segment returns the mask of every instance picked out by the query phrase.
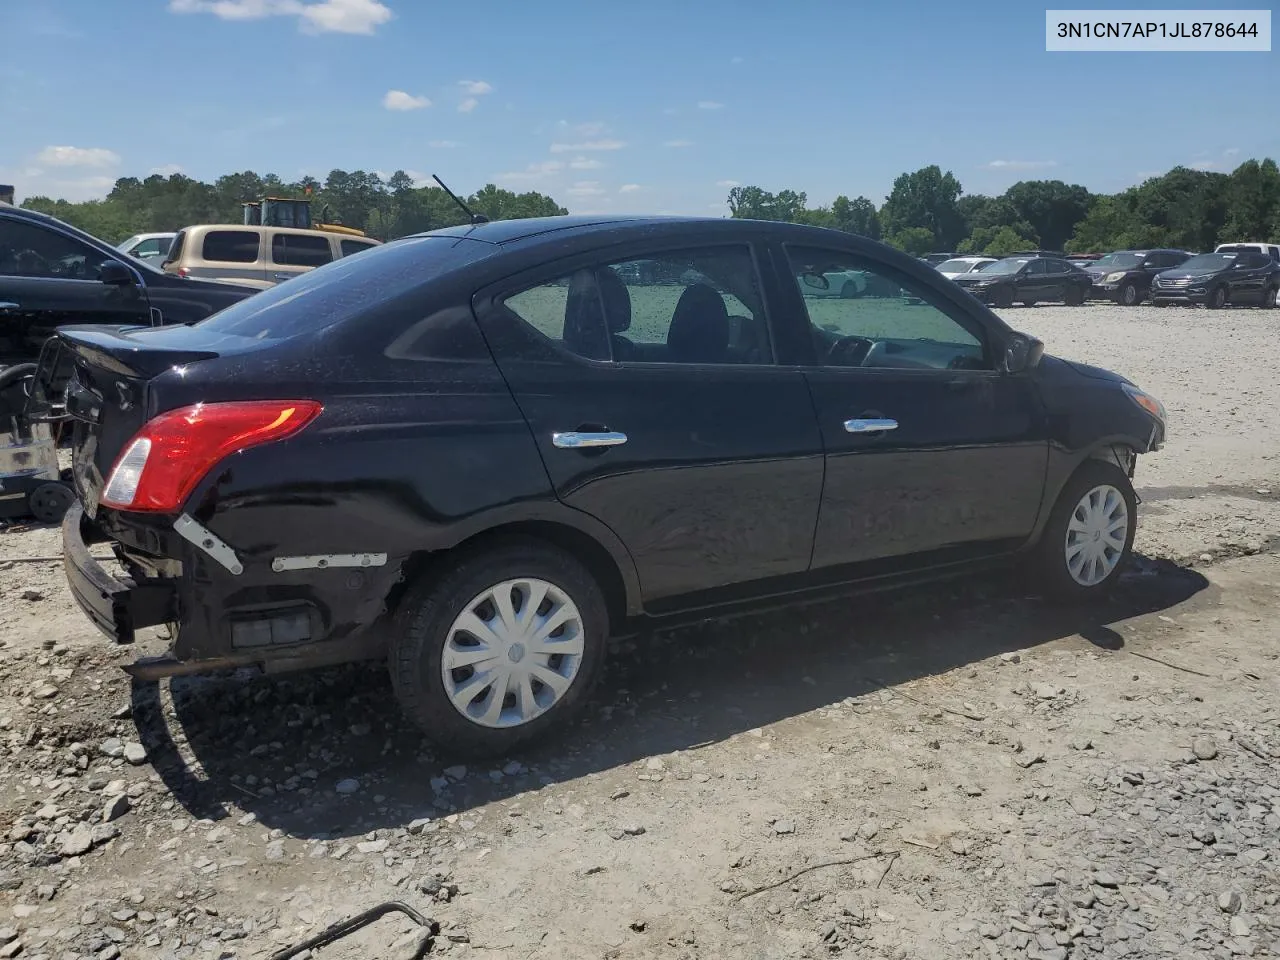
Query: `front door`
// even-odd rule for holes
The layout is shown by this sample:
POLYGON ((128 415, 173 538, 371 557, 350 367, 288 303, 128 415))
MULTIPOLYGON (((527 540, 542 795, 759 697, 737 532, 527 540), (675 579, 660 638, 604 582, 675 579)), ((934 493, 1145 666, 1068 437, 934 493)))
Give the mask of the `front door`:
POLYGON ((979 320, 917 279, 857 254, 788 246, 790 308, 812 326, 816 355, 807 372, 827 453, 827 469, 813 559, 814 568, 857 564, 900 568, 1003 552, 1022 544, 1033 531, 1040 505, 1048 456, 1046 420, 1030 376, 1001 374, 995 367, 996 344, 979 320), (846 301, 815 297, 808 292, 813 277, 839 267, 865 270, 882 278, 881 292, 846 301))
POLYGON ((0 215, 0 352, 27 354, 37 350, 58 325, 85 323, 149 324, 149 306, 144 290, 137 285, 102 284, 98 271, 108 255, 49 225, 0 215))
POLYGON ((753 249, 745 245, 652 251, 592 261, 581 258, 510 281, 478 295, 474 304, 485 335, 535 437, 552 485, 560 500, 603 521, 620 537, 635 561, 648 610, 721 598, 719 588, 808 570, 823 477, 822 443, 803 372, 777 363, 753 249))

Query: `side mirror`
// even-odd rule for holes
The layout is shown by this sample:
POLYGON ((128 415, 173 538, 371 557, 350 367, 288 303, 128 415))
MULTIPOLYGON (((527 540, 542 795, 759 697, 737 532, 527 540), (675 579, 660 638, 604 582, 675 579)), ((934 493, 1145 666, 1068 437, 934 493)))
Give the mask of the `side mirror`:
POLYGON ((1038 364, 1044 353, 1044 345, 1042 341, 1025 334, 1012 332, 1006 341, 1002 367, 1005 373, 1014 374, 1034 369, 1038 364))
POLYGON ((99 267, 99 279, 103 284, 121 286, 133 286, 136 282, 136 278, 133 272, 122 262, 115 260, 106 260, 99 267))

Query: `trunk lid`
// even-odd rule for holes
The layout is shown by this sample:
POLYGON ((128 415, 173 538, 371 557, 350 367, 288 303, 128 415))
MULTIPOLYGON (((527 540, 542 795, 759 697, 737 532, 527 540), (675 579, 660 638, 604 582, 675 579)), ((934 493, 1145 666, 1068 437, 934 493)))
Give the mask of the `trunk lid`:
POLYGON ((214 359, 227 353, 229 337, 210 335, 191 327, 150 327, 86 326, 62 327, 42 352, 34 400, 38 417, 42 404, 49 413, 64 414, 72 425, 72 470, 74 485, 89 517, 95 517, 105 480, 121 450, 155 412, 150 382, 170 370, 214 359))

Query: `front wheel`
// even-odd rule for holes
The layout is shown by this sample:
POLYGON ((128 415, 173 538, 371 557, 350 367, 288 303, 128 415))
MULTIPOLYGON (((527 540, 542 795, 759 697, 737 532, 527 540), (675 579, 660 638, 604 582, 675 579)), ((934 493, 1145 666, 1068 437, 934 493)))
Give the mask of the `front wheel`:
POLYGON ((1225 286, 1217 286, 1210 294, 1206 302, 1206 307, 1210 309, 1221 309, 1226 306, 1227 300, 1227 290, 1225 286))
POLYGON ((1138 304, 1141 298, 1136 284, 1131 281, 1124 284, 1120 290, 1118 299, 1121 305, 1132 306, 1138 304))
POLYGON ((475 757, 501 755, 565 724, 583 707, 600 674, 606 646, 608 615, 603 595, 594 577, 575 558, 549 545, 528 540, 477 552, 408 591, 393 620, 389 666, 395 692, 405 712, 431 739, 450 753, 475 757))
POLYGON ((1277 303, 1280 298, 1280 288, 1274 286, 1267 289, 1264 293, 1261 305, 1265 309, 1273 309, 1277 307, 1277 303))
POLYGON ((1136 528, 1136 496, 1128 476, 1114 463, 1090 460, 1084 463, 1064 486, 1053 509, 1039 545, 1039 565, 1047 592, 1061 599, 1078 600, 1102 595, 1113 586, 1130 556, 1136 528))
POLYGON ((1003 287, 996 290, 992 297, 993 305, 998 308, 1005 309, 1010 308, 1014 301, 1014 293, 1012 289, 1008 287, 1003 287))

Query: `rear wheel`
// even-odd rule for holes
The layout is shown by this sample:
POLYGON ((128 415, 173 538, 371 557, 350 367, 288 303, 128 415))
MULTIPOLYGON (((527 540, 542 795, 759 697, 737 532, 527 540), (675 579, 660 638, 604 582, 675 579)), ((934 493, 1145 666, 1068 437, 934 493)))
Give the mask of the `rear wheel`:
POLYGON ((1273 309, 1277 307, 1277 303, 1280 298, 1280 288, 1272 286, 1264 293, 1261 305, 1264 309, 1273 309))
POLYGON ((1014 294, 1012 289, 1008 287, 1003 287, 996 290, 992 297, 993 305, 998 308, 1010 308, 1014 301, 1014 294))
POLYGON ((1079 306, 1085 301, 1085 295, 1083 289, 1077 286, 1068 286, 1064 292, 1063 300, 1066 305, 1071 306, 1079 306))
POLYGON ((1089 460, 1082 465, 1064 487, 1053 509, 1039 545, 1039 565, 1046 589, 1057 598, 1076 600, 1101 595, 1113 586, 1130 556, 1136 527, 1136 496, 1126 473, 1113 463, 1089 460))
POLYGON ((1226 306, 1227 300, 1227 290, 1225 286, 1218 286, 1211 291, 1206 302, 1206 307, 1210 309, 1220 309, 1226 306))
POLYGON ((441 574, 411 588, 395 614, 391 636, 390 669, 394 690, 405 712, 435 742, 450 753, 482 756, 503 754, 567 723, 583 706, 600 675, 609 621, 603 595, 594 578, 572 555, 535 541, 510 543, 474 553, 441 574))
POLYGON ((1127 306, 1132 306, 1138 304, 1141 298, 1136 284, 1131 281, 1124 284, 1120 289, 1118 299, 1120 304, 1127 306))
POLYGON ((36 486, 27 496, 27 507, 32 517, 42 524, 59 524, 68 510, 75 500, 75 496, 71 489, 62 483, 50 481, 36 486))

